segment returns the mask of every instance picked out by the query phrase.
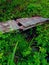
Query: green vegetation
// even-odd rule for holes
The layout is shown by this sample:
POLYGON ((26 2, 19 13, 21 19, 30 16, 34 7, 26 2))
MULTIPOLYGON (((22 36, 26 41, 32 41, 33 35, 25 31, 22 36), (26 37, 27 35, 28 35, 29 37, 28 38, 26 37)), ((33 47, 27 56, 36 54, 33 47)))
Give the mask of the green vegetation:
POLYGON ((9 57, 7 65, 15 65, 13 61, 14 59, 15 53, 17 48, 18 42, 17 42, 13 51, 13 52, 9 57))
POLYGON ((41 1, 37 0, 0 0, 0 21, 5 21, 11 19, 25 17, 31 17, 37 15, 44 17, 49 17, 49 0, 39 0, 41 1))
MULTIPOLYGON (((49 24, 48 23, 46 24, 40 25, 39 27, 39 25, 35 28, 37 29, 32 31, 32 29, 30 29, 29 34, 25 33, 24 34, 15 32, 13 32, 2 34, 0 31, 0 65, 49 65, 49 62, 47 60, 49 59, 47 59, 49 52, 49 24), (30 33, 30 36, 33 35, 34 32, 36 32, 34 36, 34 37, 31 38, 31 40, 28 36, 26 40, 26 35, 29 35, 30 33), (30 41, 28 41, 29 38, 30 41)), ((49 17, 49 0, 39 0, 41 1, 37 0, 0 0, 0 21, 5 21, 11 19, 19 18, 24 17, 31 17, 37 15, 44 17, 49 17)))

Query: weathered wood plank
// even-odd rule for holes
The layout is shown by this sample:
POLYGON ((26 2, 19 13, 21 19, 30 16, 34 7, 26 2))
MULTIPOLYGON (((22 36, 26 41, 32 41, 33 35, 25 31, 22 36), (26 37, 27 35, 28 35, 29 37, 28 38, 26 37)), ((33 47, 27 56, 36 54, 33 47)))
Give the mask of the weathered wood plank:
POLYGON ((37 24, 37 23, 44 22, 48 19, 47 18, 37 17, 33 17, 31 18, 25 18, 17 19, 17 21, 23 25, 25 27, 26 27, 37 24))
POLYGON ((12 31, 15 30, 23 30, 23 31, 36 26, 37 24, 41 24, 48 20, 49 20, 49 18, 36 17, 31 17, 33 18, 25 18, 17 19, 16 21, 14 20, 10 20, 5 23, 4 22, 0 22, 0 32, 6 33, 4 32, 10 32, 12 29, 12 31))
POLYGON ((39 24, 40 25, 44 23, 44 22, 36 24, 26 27, 23 27, 23 31, 24 31, 33 27, 37 26, 39 24))
POLYGON ((11 29, 15 30, 19 29, 19 27, 17 23, 15 22, 17 21, 11 20, 13 21, 8 21, 8 25, 9 24, 11 29))
POLYGON ((2 33, 7 32, 8 32, 12 30, 16 30, 20 28, 19 27, 16 22, 17 21, 11 20, 7 21, 6 23, 0 22, 0 32, 4 32, 2 33))

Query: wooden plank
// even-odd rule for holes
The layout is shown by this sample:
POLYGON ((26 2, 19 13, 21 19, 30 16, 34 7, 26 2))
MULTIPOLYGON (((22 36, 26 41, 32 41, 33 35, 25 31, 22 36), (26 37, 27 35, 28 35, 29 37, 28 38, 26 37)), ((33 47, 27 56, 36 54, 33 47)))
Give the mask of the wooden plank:
POLYGON ((25 18, 17 19, 17 23, 18 22, 24 26, 25 27, 26 27, 37 24, 38 23, 43 22, 47 20, 47 18, 37 17, 34 17, 30 18, 25 18))
POLYGON ((42 21, 42 23, 35 24, 27 27, 23 27, 23 31, 24 31, 33 27, 37 26, 39 24, 40 25, 44 23, 42 21))
POLYGON ((19 29, 19 27, 17 23, 15 22, 17 21, 11 20, 13 21, 8 21, 8 25, 9 24, 11 29, 15 30, 19 29))
POLYGON ((31 28, 36 26, 37 24, 41 24, 48 20, 49 20, 49 18, 36 17, 31 17, 33 18, 25 18, 17 19, 16 21, 14 20, 10 20, 5 23, 4 22, 0 22, 0 32, 6 33, 4 32, 10 32, 12 29, 12 31, 15 30, 23 30, 23 31, 31 28))
POLYGON ((7 32, 8 32, 12 30, 18 30, 19 28, 19 27, 16 22, 17 21, 11 20, 7 21, 6 23, 0 22, 0 32, 4 32, 2 33, 7 32))

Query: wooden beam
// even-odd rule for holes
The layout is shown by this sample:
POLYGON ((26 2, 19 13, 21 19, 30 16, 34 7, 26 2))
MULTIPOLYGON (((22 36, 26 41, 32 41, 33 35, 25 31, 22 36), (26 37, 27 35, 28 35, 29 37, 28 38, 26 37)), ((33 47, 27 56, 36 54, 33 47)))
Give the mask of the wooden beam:
POLYGON ((0 22, 0 32, 6 33, 4 32, 10 32, 12 29, 12 31, 15 30, 23 30, 23 31, 31 28, 36 26, 37 24, 41 24, 40 25, 48 21, 49 21, 49 18, 36 17, 31 17, 33 18, 22 18, 15 20, 17 21, 13 20, 10 20, 5 23, 4 22, 0 22))

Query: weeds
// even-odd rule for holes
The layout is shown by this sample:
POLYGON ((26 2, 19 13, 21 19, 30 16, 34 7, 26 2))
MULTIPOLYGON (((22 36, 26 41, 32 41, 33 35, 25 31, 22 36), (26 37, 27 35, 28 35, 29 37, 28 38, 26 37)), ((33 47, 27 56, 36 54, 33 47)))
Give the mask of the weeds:
POLYGON ((49 4, 48 0, 42 0, 44 1, 41 0, 39 3, 39 0, 35 1, 37 0, 32 0, 34 1, 31 0, 27 1, 29 0, 24 1, 26 0, 21 1, 23 0, 17 0, 19 1, 15 0, 10 1, 12 0, 0 0, 0 21, 5 21, 11 19, 20 18, 24 17, 22 18, 27 17, 31 17, 37 15, 45 17, 49 17, 49 4), (22 5, 23 5, 23 6, 22 7, 22 5))
POLYGON ((14 58, 16 51, 18 43, 19 42, 17 42, 13 51, 13 52, 9 57, 8 64, 6 65, 15 65, 14 60, 14 58))
MULTIPOLYGON (((27 35, 25 32, 23 36, 21 33, 12 32, 3 34, 0 32, 0 65, 49 65, 49 61, 48 63, 49 59, 49 58, 48 54, 49 56, 49 24, 43 24, 45 25, 38 26, 36 27, 36 31, 34 30, 33 32, 31 28, 31 30, 27 32, 27 35), (30 39, 28 36, 30 36, 31 35, 30 39), (25 38, 26 36, 27 38, 28 39, 25 38), (37 37, 36 35, 37 33, 37 37), (48 59, 46 58, 48 57, 48 59), (33 33, 35 34, 32 34, 33 33)), ((0 21, 5 21, 10 19, 14 19, 24 17, 31 17, 37 15, 44 17, 49 17, 49 4, 48 0, 39 0, 41 1, 37 0, 0 0, 0 21)))

